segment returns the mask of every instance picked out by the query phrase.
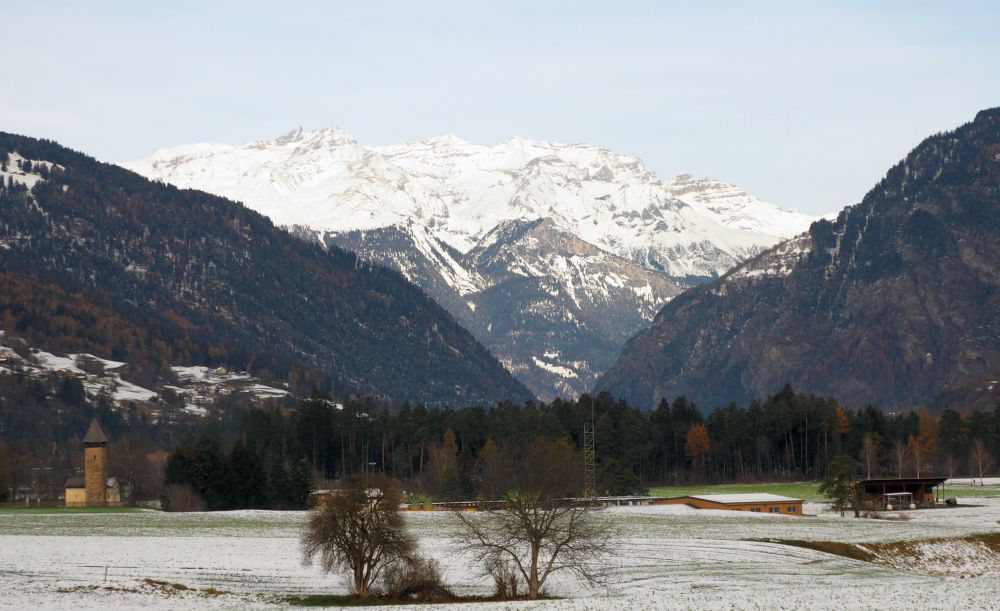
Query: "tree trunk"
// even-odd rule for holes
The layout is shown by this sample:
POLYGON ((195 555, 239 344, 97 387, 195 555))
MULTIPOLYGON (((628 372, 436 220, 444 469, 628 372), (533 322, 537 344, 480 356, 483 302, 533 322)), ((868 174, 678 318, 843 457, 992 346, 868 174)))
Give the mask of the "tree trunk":
POLYGON ((528 587, 528 598, 533 600, 538 598, 539 594, 538 561, 539 550, 537 545, 532 544, 530 569, 528 587))
POLYGON ((359 567, 354 569, 354 586, 358 597, 362 600, 366 600, 370 597, 370 593, 362 569, 359 567))
POLYGON ((860 515, 860 511, 859 502, 858 496, 857 485, 854 481, 851 481, 851 505, 854 512, 854 517, 859 519, 860 515))

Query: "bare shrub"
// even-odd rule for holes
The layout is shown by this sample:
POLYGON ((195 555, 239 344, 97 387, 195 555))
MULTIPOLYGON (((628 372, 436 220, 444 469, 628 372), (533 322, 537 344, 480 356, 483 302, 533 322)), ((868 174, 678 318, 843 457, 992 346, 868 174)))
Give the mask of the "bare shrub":
POLYGON ((162 500, 162 506, 164 510, 172 512, 200 512, 205 511, 207 506, 203 498, 188 484, 170 484, 164 488, 162 500))
POLYGON ((493 579, 495 586, 495 595, 500 598, 517 598, 519 593, 519 573, 516 566, 509 560, 493 556, 484 559, 484 571, 493 579))
POLYGON ((445 586, 439 564, 436 560, 417 557, 414 557, 398 561, 388 566, 383 573, 382 580, 383 593, 390 598, 398 600, 433 601, 453 598, 452 592, 445 586))

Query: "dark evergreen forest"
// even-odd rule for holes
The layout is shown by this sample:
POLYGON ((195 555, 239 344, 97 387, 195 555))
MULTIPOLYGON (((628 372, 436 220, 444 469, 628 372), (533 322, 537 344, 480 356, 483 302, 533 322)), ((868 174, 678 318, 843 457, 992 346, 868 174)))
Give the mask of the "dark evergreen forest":
MULTIPOLYGON (((1000 410, 965 412, 949 408, 936 417, 924 410, 887 414, 873 406, 851 411, 832 399, 797 393, 788 387, 765 400, 716 409, 706 414, 683 397, 661 402, 653 411, 642 411, 604 393, 571 401, 500 403, 492 407, 473 406, 454 409, 405 404, 395 409, 373 399, 358 399, 342 404, 317 396, 296 407, 255 407, 248 403, 232 403, 215 419, 186 418, 164 423, 150 422, 142 411, 113 409, 108 403, 86 399, 77 379, 53 383, 0 375, 0 487, 8 497, 10 489, 59 492, 64 478, 82 465, 81 437, 91 417, 97 417, 111 439, 111 472, 130 485, 130 500, 157 499, 171 486, 186 486, 206 508, 302 507, 308 485, 327 486, 347 474, 380 473, 402 480, 409 492, 438 500, 480 497, 484 456, 519 448, 537 438, 564 439, 579 450, 585 423, 594 418, 600 494, 640 493, 648 486, 665 484, 816 480, 826 477, 832 459, 845 453, 857 460, 859 477, 929 475, 976 477, 995 473, 1000 450, 1000 410)), ((583 482, 582 460, 580 471, 565 476, 583 482)))
MULTIPOLYGON (((579 450, 584 424, 594 414, 599 494, 635 494, 654 484, 709 483, 823 479, 833 458, 846 453, 856 459, 860 477, 925 475, 976 476, 993 468, 992 457, 1000 456, 1000 406, 991 412, 946 410, 936 419, 925 410, 887 415, 873 406, 850 411, 831 399, 796 393, 788 387, 765 400, 713 410, 706 415, 684 397, 662 402, 654 411, 644 412, 606 394, 575 400, 452 409, 405 405, 394 411, 366 401, 353 401, 344 406, 317 397, 304 402, 300 409, 287 412, 259 409, 244 411, 229 436, 236 449, 253 452, 260 464, 259 480, 277 464, 293 465, 305 461, 319 478, 333 480, 350 473, 383 473, 408 483, 408 490, 441 500, 476 498, 484 494, 479 488, 484 455, 520 446, 537 437, 566 439, 579 450)), ((186 444, 184 453, 208 442, 202 439, 186 444)), ((567 473, 566 478, 583 480, 582 461, 579 473, 567 473)))

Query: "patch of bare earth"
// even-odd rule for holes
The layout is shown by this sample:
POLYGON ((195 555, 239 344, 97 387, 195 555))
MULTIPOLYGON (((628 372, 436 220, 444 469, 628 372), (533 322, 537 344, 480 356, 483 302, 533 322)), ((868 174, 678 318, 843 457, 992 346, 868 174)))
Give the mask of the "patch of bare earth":
POLYGON ((945 537, 917 540, 865 543, 850 543, 826 541, 777 540, 773 542, 815 550, 897 569, 935 575, 958 577, 969 577, 987 575, 1000 575, 1000 532, 954 537, 945 537))

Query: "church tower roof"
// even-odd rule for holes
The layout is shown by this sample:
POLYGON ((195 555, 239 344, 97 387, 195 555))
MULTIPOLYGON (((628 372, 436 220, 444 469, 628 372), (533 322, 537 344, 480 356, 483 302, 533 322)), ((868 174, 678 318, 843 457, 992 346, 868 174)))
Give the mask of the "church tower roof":
POLYGON ((108 440, 104 432, 96 418, 94 417, 83 440, 83 444, 106 444, 108 440))

